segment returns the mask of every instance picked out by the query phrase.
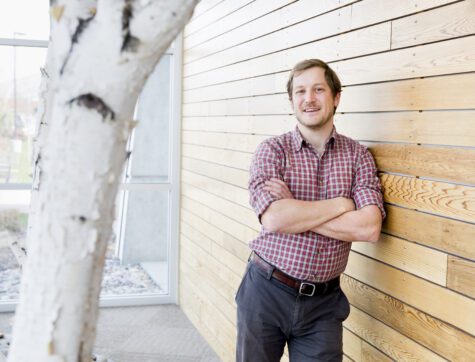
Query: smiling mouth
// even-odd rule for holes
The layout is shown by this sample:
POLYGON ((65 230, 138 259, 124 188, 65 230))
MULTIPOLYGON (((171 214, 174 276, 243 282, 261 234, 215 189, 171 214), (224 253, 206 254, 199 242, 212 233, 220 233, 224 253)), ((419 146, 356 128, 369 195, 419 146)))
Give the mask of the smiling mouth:
POLYGON ((303 112, 306 113, 312 113, 320 111, 321 108, 305 108, 303 112))

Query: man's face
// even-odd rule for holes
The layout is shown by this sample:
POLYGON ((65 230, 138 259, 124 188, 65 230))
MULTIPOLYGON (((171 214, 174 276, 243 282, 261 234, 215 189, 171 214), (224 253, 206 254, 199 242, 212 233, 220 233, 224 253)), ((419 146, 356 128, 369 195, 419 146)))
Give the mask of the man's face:
POLYGON ((340 93, 334 97, 324 75, 324 69, 317 67, 313 67, 295 75, 293 79, 293 84, 291 105, 294 113, 300 124, 308 128, 315 129, 320 129, 325 125, 332 121, 335 107, 339 105, 340 93))

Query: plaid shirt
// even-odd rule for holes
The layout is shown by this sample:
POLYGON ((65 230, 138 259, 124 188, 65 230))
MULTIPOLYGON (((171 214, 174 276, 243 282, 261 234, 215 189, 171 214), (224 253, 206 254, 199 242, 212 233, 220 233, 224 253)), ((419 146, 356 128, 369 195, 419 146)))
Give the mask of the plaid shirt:
MULTIPOLYGON (((312 201, 336 198, 340 196, 353 199, 357 209, 373 204, 378 206, 384 219, 385 215, 382 197, 381 187, 373 158, 367 149, 355 141, 336 132, 335 128, 326 144, 324 154, 320 157, 315 149, 302 138, 297 126, 294 131, 268 139, 261 143, 255 152, 251 166, 249 183, 250 203, 260 218, 271 203, 278 199, 262 189, 269 178, 279 178, 285 182, 296 200, 312 201)), ((259 235, 249 246, 263 258, 285 273, 298 279, 315 282, 323 282, 339 276, 345 269, 352 243, 329 238, 311 231, 295 234, 274 233, 267 231, 262 227, 259 235)))

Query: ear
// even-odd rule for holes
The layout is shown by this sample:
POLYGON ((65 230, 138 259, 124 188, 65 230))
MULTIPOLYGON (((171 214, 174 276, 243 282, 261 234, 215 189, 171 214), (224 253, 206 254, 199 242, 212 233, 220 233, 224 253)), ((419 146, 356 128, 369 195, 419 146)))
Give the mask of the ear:
POLYGON ((293 102, 291 98, 289 98, 289 101, 292 111, 294 111, 294 106, 293 102))
POLYGON ((334 102, 335 108, 337 108, 339 104, 341 95, 341 92, 339 92, 339 94, 338 92, 334 98, 334 102))

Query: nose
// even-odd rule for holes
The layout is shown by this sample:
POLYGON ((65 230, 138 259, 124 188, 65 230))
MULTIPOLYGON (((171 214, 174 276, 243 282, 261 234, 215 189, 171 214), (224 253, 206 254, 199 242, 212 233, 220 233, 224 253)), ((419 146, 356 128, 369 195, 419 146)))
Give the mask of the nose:
POLYGON ((305 93, 305 102, 310 103, 315 101, 316 97, 316 96, 315 92, 310 91, 305 93))

